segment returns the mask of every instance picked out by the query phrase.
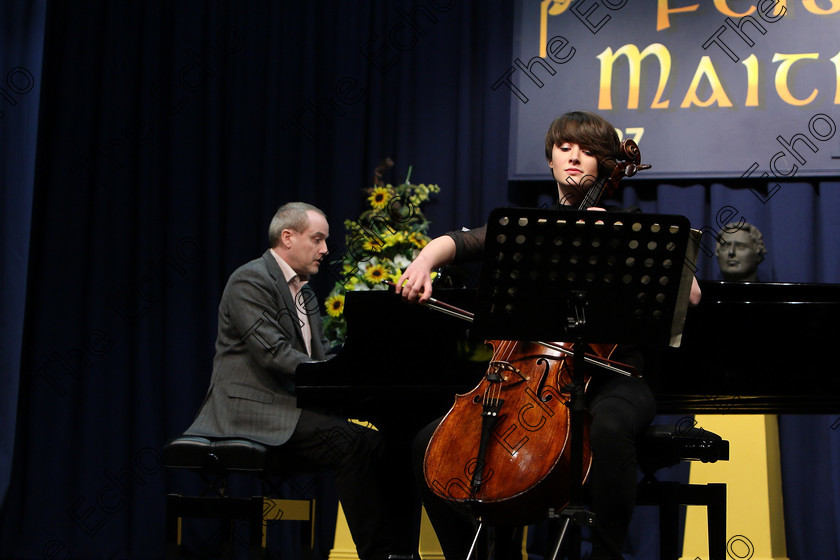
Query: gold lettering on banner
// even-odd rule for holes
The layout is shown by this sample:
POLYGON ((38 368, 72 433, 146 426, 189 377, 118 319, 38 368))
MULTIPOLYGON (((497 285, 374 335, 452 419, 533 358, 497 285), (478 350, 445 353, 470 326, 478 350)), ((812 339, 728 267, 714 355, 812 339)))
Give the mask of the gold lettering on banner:
MULTIPOLYGON (((788 9, 788 0, 757 0, 743 12, 737 12, 729 6, 731 0, 713 0, 714 6, 718 13, 727 17, 738 18, 751 16, 758 11, 759 15, 764 14, 768 17, 775 17, 785 13, 788 9)), ((672 7, 670 3, 675 0, 657 0, 656 31, 662 31, 668 29, 672 26, 671 15, 694 13, 700 11, 700 2, 683 6, 672 7)), ((822 16, 832 15, 840 13, 840 0, 801 0, 802 7, 811 14, 822 16), (820 6, 828 3, 828 8, 820 6)), ((551 4, 553 0, 543 0, 541 5, 542 21, 546 19, 546 5, 551 4)))
POLYGON ((721 107, 731 107, 732 104, 725 92, 723 87, 711 61, 708 56, 702 56, 699 64, 685 97, 679 107, 686 108, 692 105, 696 105, 700 107, 707 107, 713 104, 716 104, 721 107), (697 90, 703 77, 707 78, 712 90, 708 98, 704 101, 700 100, 697 94, 697 90))
POLYGON ((543 0, 540 4, 540 57, 545 58, 547 54, 546 50, 547 40, 548 15, 558 16, 567 10, 573 0, 543 0))
POLYGON ((699 8, 699 4, 692 5, 678 8, 669 8, 668 4, 668 0, 658 0, 657 11, 657 25, 656 30, 659 31, 670 27, 670 14, 675 13, 682 13, 695 11, 699 8))
POLYGON ((655 109, 668 107, 670 101, 662 99, 671 68, 671 57, 667 48, 658 42, 650 45, 641 52, 634 44, 626 44, 613 53, 612 48, 608 47, 596 57, 601 61, 600 86, 598 108, 602 110, 609 110, 613 108, 611 93, 613 64, 621 55, 626 56, 629 67, 628 109, 638 109, 640 89, 641 61, 648 56, 654 55, 659 63, 659 81, 657 91, 651 107, 655 109))
MULTIPOLYGON (((743 12, 737 12, 729 6, 730 0, 712 0, 717 12, 726 17, 739 18, 754 15, 758 10, 770 17, 774 17, 787 11, 788 0, 775 0, 771 5, 767 5, 768 0, 758 0, 743 12)), ((546 56, 545 48, 549 16, 558 16, 565 13, 574 0, 541 0, 540 5, 540 38, 541 58, 546 56)), ((677 14, 684 14, 698 12, 702 4, 698 3, 683 6, 673 7, 669 4, 674 0, 657 0, 656 25, 656 31, 668 30, 672 25, 671 16, 677 14)), ((832 15, 840 13, 840 0, 801 0, 802 6, 809 13, 820 16, 832 15), (829 7, 820 7, 827 2, 829 7)))
POLYGON ((746 12, 740 13, 734 12, 728 5, 726 0, 714 0, 714 4, 718 11, 723 14, 732 17, 741 17, 749 15, 755 12, 755 5, 751 6, 746 12))
POLYGON ((817 15, 827 15, 834 14, 840 12, 840 0, 830 0, 830 8, 826 9, 822 9, 816 5, 816 0, 803 0, 803 6, 810 12, 817 15))
POLYGON ((759 69, 756 55, 752 54, 750 56, 741 62, 747 69, 747 78, 748 88, 745 102, 745 106, 759 106, 758 89, 758 85, 759 69))
POLYGON ((791 68, 794 63, 803 59, 811 59, 815 60, 819 58, 819 53, 785 54, 775 53, 772 62, 781 62, 776 72, 775 81, 776 90, 782 100, 791 105, 798 106, 806 105, 813 101, 819 91, 815 87, 812 91, 810 95, 807 99, 802 100, 794 97, 790 91, 788 77, 791 68))
POLYGON ((840 52, 829 60, 834 64, 835 68, 835 76, 836 80, 835 87, 835 93, 834 104, 840 104, 840 52))
MULTIPOLYGON (((729 17, 746 17, 756 12, 756 4, 759 11, 769 16, 777 16, 784 13, 787 9, 787 0, 775 0, 770 7, 766 5, 769 0, 758 0, 743 13, 735 12, 729 5, 728 0, 714 0, 714 6, 720 14, 729 17), (771 14, 768 12, 775 7, 775 13, 771 14)), ((670 14, 680 14, 698 11, 700 4, 695 4, 679 7, 670 7, 669 0, 658 0, 657 9, 657 25, 656 30, 660 31, 670 28, 671 24, 670 14)), ((803 0, 803 5, 809 12, 819 15, 827 15, 840 11, 840 0, 831 0, 831 9, 822 9, 816 6, 816 0, 803 0)))
MULTIPOLYGON (((641 51, 636 45, 626 44, 614 51, 609 46, 596 57, 601 61, 598 103, 598 110, 613 110, 613 71, 617 61, 622 57, 626 58, 628 65, 628 96, 626 109, 639 109, 642 61, 652 55, 658 62, 659 79, 656 93, 650 106, 651 110, 669 108, 669 99, 663 99, 670 78, 671 66, 671 55, 666 46, 655 42, 641 51)), ((709 56, 703 56, 698 63, 693 78, 679 107, 734 107, 732 102, 712 60, 709 56), (703 92, 704 78, 708 83, 709 93, 704 100, 699 97, 703 92)), ((815 87, 806 98, 799 98, 793 95, 792 70, 797 62, 820 59, 820 53, 803 53, 785 54, 775 53, 771 61, 779 64, 775 73, 775 90, 781 100, 788 105, 801 106, 813 103, 820 91, 815 87)), ((741 62, 745 68, 746 86, 745 107, 759 107, 760 65, 755 55, 751 55, 741 62)), ((834 105, 840 104, 840 52, 832 58, 835 83, 834 105)))

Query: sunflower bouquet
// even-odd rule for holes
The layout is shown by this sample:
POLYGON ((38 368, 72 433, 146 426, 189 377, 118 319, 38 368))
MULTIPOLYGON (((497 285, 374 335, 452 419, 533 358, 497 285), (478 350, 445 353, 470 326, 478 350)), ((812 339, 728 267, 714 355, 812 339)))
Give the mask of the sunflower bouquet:
POLYGON ((389 289, 382 281, 396 282, 404 270, 430 240, 426 233, 430 223, 423 215, 421 208, 439 188, 436 184, 410 184, 411 166, 404 182, 396 186, 384 182, 383 175, 394 163, 386 159, 376 170, 372 187, 363 189, 368 205, 356 221, 348 220, 344 222, 346 233, 346 254, 336 263, 331 263, 330 268, 341 272, 338 280, 325 301, 326 316, 324 322, 325 335, 335 344, 343 344, 346 336, 346 324, 344 314, 345 293, 349 291, 380 290, 389 289))

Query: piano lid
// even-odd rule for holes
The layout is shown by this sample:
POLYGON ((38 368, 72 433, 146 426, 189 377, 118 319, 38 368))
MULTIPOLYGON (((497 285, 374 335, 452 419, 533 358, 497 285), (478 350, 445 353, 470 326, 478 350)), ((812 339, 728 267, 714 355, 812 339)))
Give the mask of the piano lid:
MULTIPOLYGON (((321 409, 371 421, 379 427, 392 421, 403 422, 411 415, 428 422, 446 413, 452 405, 456 394, 468 392, 478 384, 486 370, 491 354, 482 341, 469 338, 470 323, 435 311, 427 307, 408 303, 391 290, 347 292, 345 299, 347 338, 341 350, 330 360, 300 364, 296 371, 296 387, 298 406, 321 409)), ((459 289, 435 289, 435 297, 463 309, 470 309, 474 304, 476 291, 459 289)))
POLYGON ((836 375, 837 367, 825 367, 827 350, 840 340, 840 326, 837 319, 840 312, 840 284, 755 283, 700 282, 703 293, 701 304, 688 310, 682 346, 654 351, 648 365, 649 381, 657 397, 659 412, 824 413, 840 411, 840 375, 836 375))

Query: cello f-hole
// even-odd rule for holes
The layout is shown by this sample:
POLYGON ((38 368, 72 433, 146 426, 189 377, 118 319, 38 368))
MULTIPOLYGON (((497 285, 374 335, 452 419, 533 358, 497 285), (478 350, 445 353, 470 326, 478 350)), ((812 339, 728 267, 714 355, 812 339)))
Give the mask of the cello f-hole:
POLYGON ((537 365, 543 365, 543 371, 540 377, 540 381, 538 385, 537 394, 541 402, 545 403, 551 401, 551 395, 544 392, 545 386, 550 370, 550 363, 548 359, 544 358, 539 358, 536 362, 537 365))

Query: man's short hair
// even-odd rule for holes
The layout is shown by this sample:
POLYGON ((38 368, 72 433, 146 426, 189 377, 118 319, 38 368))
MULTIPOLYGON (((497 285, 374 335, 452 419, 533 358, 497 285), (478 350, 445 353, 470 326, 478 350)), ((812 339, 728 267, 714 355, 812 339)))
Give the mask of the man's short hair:
POLYGON ((268 231, 269 246, 273 248, 279 244, 281 234, 283 230, 290 229, 299 232, 305 231, 309 224, 309 218, 307 212, 312 211, 319 213, 326 218, 324 212, 318 208, 310 204, 302 202, 290 202, 279 207, 270 223, 268 231))

